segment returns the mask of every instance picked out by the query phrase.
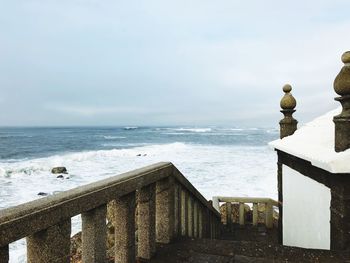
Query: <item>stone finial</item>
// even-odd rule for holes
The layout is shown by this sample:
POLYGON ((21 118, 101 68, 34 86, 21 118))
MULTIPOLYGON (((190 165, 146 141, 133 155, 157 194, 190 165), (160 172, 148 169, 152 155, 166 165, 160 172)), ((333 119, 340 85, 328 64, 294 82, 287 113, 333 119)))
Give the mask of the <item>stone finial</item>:
POLYGON ((280 103, 281 109, 282 107, 281 113, 285 114, 284 115, 284 117, 280 122, 280 137, 281 139, 287 136, 291 135, 296 131, 297 127, 297 120, 294 119, 292 115, 295 112, 296 102, 295 98, 292 96, 291 92, 292 88, 291 85, 288 84, 284 85, 283 90, 285 94, 281 100, 280 103))
POLYGON ((335 124, 335 151, 338 152, 344 151, 350 148, 350 51, 348 51, 343 54, 341 58, 344 65, 339 73, 336 77, 334 81, 334 89, 337 94, 341 96, 334 99, 340 102, 342 106, 342 111, 338 116, 334 116, 333 120, 335 124))

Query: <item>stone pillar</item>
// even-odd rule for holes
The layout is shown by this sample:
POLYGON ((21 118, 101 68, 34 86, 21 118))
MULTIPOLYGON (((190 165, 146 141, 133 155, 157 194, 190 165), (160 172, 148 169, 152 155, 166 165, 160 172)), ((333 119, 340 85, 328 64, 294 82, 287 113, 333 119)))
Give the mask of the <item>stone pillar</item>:
POLYGON ((187 209, 188 218, 187 227, 187 236, 189 237, 193 237, 193 205, 193 201, 191 196, 189 194, 187 201, 188 202, 187 209))
MULTIPOLYGON (((285 94, 281 100, 280 105, 282 109, 280 112, 284 114, 284 118, 279 122, 280 126, 280 138, 282 139, 293 134, 297 129, 297 121, 292 116, 295 111, 296 103, 295 99, 290 92, 292 89, 291 85, 287 84, 282 88, 285 94)), ((282 165, 278 161, 278 167, 277 178, 278 186, 277 184, 278 191, 279 211, 278 234, 278 240, 281 245, 283 241, 282 233, 283 234, 282 226, 283 208, 282 204, 283 199, 282 186, 282 165)))
POLYGON ((138 216, 137 220, 138 224, 138 257, 140 258, 149 260, 156 252, 155 231, 155 184, 153 184, 142 188, 138 192, 137 198, 138 206, 138 216))
POLYGON ((135 192, 131 193, 116 199, 115 206, 115 243, 115 263, 134 263, 136 258, 135 251, 135 192))
POLYGON ((156 183, 156 193, 157 191, 156 198, 156 241, 160 243, 170 243, 174 236, 174 230, 175 226, 174 225, 175 220, 174 219, 174 211, 175 213, 174 204, 174 177, 168 177, 156 183))
POLYGON ((281 113, 285 114, 284 115, 284 118, 279 122, 280 126, 280 137, 281 139, 287 136, 289 136, 293 134, 297 129, 297 120, 294 119, 292 115, 295 111, 294 109, 296 106, 296 101, 295 99, 290 92, 291 92, 292 88, 289 84, 287 84, 283 87, 283 92, 284 90, 285 94, 281 100, 280 103, 281 109, 282 107, 281 113))
POLYGON ((27 262, 30 263, 70 263, 70 245, 71 223, 71 219, 61 222, 44 230, 38 232, 32 235, 27 237, 27 262))
POLYGON ((200 203, 199 210, 199 220, 198 224, 199 238, 203 238, 203 231, 204 233, 203 229, 204 231, 203 224, 203 209, 201 204, 200 203))
POLYGON ((346 51, 342 56, 342 61, 344 64, 340 72, 335 79, 334 84, 334 91, 341 96, 334 99, 340 102, 342 106, 342 111, 339 115, 335 116, 333 120, 335 124, 335 151, 340 152, 344 151, 350 148, 350 51, 346 51))
POLYGON ((181 196, 180 198, 181 192, 181 188, 179 184, 175 184, 174 187, 175 200, 174 201, 174 214, 175 212, 174 221, 174 236, 176 237, 181 236, 181 202, 180 204, 181 196))
POLYGON ((0 262, 3 263, 8 263, 9 259, 9 248, 7 244, 6 246, 0 247, 0 262))
POLYGON ((198 238, 198 206, 197 202, 194 202, 193 213, 194 216, 193 221, 194 228, 193 231, 193 236, 196 238, 198 238))
POLYGON ((204 225, 204 237, 206 238, 210 238, 210 219, 209 214, 210 216, 209 209, 206 207, 204 207, 204 221, 203 219, 204 225))
POLYGON ((226 202, 226 226, 228 231, 231 232, 232 230, 232 203, 230 202, 226 202))
POLYGON ((87 263, 102 262, 100 263, 106 262, 106 243, 107 239, 106 216, 106 205, 102 205, 102 206, 86 212, 82 213, 82 262, 87 263))
POLYGON ((188 206, 187 208, 188 203, 187 198, 188 200, 188 196, 185 190, 181 190, 181 197, 180 195, 181 201, 181 236, 185 236, 187 235, 187 231, 188 212, 187 214, 188 206))

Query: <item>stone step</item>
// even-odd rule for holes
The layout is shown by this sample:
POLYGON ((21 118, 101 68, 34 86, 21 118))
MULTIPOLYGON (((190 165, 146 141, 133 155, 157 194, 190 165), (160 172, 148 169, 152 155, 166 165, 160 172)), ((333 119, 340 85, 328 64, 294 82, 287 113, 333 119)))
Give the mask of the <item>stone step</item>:
POLYGON ((242 241, 221 240, 201 239, 186 239, 179 240, 171 244, 165 245, 159 245, 157 254, 151 262, 158 263, 177 263, 182 262, 186 263, 209 262, 239 262, 243 263, 256 262, 261 263, 266 262, 270 263, 293 262, 349 262, 350 257, 349 252, 336 252, 288 247, 274 244, 269 244, 264 242, 242 241))

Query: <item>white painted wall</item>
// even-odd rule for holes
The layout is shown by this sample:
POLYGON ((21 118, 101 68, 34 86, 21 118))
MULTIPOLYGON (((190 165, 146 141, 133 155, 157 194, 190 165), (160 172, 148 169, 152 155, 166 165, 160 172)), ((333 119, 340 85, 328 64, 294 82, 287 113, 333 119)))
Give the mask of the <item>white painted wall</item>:
POLYGON ((283 165, 282 170, 283 204, 283 244, 289 246, 294 246, 306 248, 323 249, 330 249, 330 211, 331 193, 329 188, 311 179, 292 169, 287 166, 283 165))

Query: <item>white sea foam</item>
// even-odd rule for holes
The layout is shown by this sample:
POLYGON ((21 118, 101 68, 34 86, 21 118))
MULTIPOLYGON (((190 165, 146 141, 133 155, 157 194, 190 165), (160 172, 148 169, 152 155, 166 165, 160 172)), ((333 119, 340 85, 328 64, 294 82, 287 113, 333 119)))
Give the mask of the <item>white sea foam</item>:
POLYGON ((107 140, 122 139, 126 139, 126 137, 124 136, 103 136, 103 138, 107 140))
POLYGON ((187 132, 200 133, 210 132, 213 130, 210 128, 169 128, 169 130, 171 130, 183 132, 187 132))
MULTIPOLYGON (((224 146, 194 145, 177 142, 168 144, 148 145, 126 149, 103 150, 80 152, 22 161, 15 163, 0 163, 0 209, 39 198, 38 192, 52 193, 69 189, 157 162, 162 161, 172 161, 197 189, 208 199, 215 195, 232 196, 265 196, 277 198, 276 180, 275 153, 266 146, 261 147, 239 146, 224 146), (70 179, 60 179, 50 173, 51 168, 57 166, 65 166, 68 170, 70 179)), ((11 246, 11 262, 23 262, 25 250, 23 240, 11 246)), ((79 218, 73 221, 73 232, 78 231, 80 226, 79 218)))
POLYGON ((125 129, 123 130, 134 130, 139 128, 136 126, 127 126, 123 128, 125 129))

